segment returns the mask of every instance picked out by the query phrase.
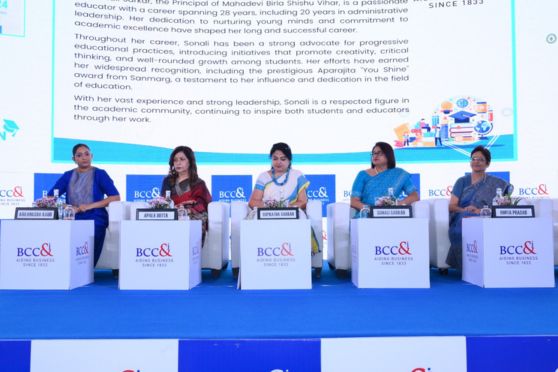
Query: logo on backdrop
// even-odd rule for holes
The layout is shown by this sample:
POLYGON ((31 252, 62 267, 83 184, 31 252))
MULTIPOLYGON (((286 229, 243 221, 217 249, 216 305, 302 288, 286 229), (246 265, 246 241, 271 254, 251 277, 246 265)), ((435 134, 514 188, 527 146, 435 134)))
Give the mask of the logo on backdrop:
MULTIPOLYGON (((3 141, 10 140, 10 139, 15 137, 19 130, 20 129, 18 125, 15 121, 7 119, 3 119, 3 124, 1 129, 0 130, 0 140, 3 141)), ((0 1, 1 5, 2 1, 0 1)))
POLYGON ((522 243, 509 245, 500 245, 500 261, 502 261, 509 265, 529 265, 533 261, 537 261, 538 259, 537 253, 535 247, 534 240, 528 240, 522 243))
POLYGON ((550 192, 547 185, 548 184, 542 183, 535 186, 531 186, 521 187, 518 188, 518 196, 549 196, 550 192))
POLYGON ((327 204, 336 202, 336 191, 335 184, 336 180, 335 175, 329 174, 324 175, 305 175, 310 184, 307 190, 307 196, 309 200, 318 200, 322 202, 322 216, 327 216, 327 204))
POLYGON ((418 367, 420 368, 415 368, 410 372, 426 372, 431 371, 431 368, 426 368, 418 367))
POLYGON ((142 265, 142 267, 166 267, 168 263, 174 262, 170 244, 169 242, 163 242, 157 247, 152 247, 136 248, 136 258, 135 262, 142 265))
POLYGON ((18 206, 25 202, 25 198, 23 186, 20 185, 6 186, 0 184, 0 206, 18 206))
POLYGON ((212 196, 215 201, 227 202, 238 201, 248 201, 251 194, 252 184, 252 175, 212 175, 212 196))
POLYGON ((429 189, 428 192, 428 197, 431 198, 440 198, 438 197, 446 198, 450 198, 453 187, 452 185, 449 185, 444 188, 437 188, 429 189))
POLYGON ((383 265, 406 265, 408 261, 413 261, 413 257, 409 241, 402 241, 393 245, 386 245, 382 246, 378 245, 374 246, 374 261, 378 261, 383 265))
POLYGON ((42 173, 34 173, 34 200, 40 199, 44 192, 48 192, 55 184, 58 179, 62 176, 62 174, 42 173))
POLYGON ((148 201, 161 196, 161 192, 160 188, 165 177, 161 175, 126 175, 126 201, 148 201))

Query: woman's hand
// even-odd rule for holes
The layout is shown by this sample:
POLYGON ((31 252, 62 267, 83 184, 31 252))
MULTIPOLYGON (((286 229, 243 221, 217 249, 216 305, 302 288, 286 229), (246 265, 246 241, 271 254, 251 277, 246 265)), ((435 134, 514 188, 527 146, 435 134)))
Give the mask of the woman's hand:
POLYGON ((480 214, 480 209, 472 205, 466 206, 468 207, 463 208, 463 211, 472 213, 476 214, 480 214))

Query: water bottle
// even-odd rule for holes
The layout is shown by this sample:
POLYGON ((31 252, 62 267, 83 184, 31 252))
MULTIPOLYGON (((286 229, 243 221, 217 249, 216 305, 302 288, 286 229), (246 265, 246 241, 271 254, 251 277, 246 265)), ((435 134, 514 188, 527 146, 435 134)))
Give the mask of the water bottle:
POLYGON ((42 190, 42 198, 46 198, 48 195, 47 194, 47 190, 42 190))
POLYGON ((185 209, 183 205, 180 205, 177 210, 178 220, 188 220, 189 218, 186 208, 185 209))
POLYGON ((497 206, 500 205, 503 199, 502 189, 501 188, 497 188, 496 191, 496 195, 493 199, 492 204, 493 206, 497 206))
POLYGON ((370 207, 369 206, 365 204, 360 211, 360 218, 369 218, 370 211, 370 207))
POLYGON ((66 220, 74 220, 75 218, 75 213, 74 209, 71 205, 67 205, 64 209, 63 219, 66 220))
POLYGON ((388 187, 388 195, 390 202, 391 200, 391 205, 396 206, 397 204, 397 199, 394 194, 394 190, 391 186, 389 189, 388 187))
POLYGON ((58 219, 63 219, 64 213, 64 204, 62 200, 59 196, 59 191, 58 189, 54 189, 54 191, 55 205, 58 211, 58 219))
POLYGON ((167 202, 170 209, 174 208, 174 202, 171 197, 171 192, 170 190, 166 190, 165 195, 165 199, 167 202))
POLYGON ((486 218, 490 218, 492 214, 492 210, 491 209, 488 205, 484 205, 482 209, 480 211, 480 217, 486 218))

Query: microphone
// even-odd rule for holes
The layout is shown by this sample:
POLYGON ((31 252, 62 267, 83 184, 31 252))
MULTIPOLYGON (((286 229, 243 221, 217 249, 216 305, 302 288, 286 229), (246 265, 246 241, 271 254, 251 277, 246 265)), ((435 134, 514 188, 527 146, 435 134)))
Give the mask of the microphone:
POLYGON ((512 184, 508 184, 505 188, 503 192, 503 195, 506 196, 511 196, 514 190, 514 186, 512 184))

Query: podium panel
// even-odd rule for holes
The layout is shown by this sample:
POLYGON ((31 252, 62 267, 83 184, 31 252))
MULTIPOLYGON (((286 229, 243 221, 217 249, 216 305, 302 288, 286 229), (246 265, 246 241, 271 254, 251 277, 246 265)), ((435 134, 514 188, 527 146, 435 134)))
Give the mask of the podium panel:
POLYGON ((122 221, 121 230, 119 288, 125 290, 187 290, 193 288, 201 282, 201 221, 192 220, 190 221, 122 221))
POLYGON ((430 288, 429 267, 429 237, 428 218, 412 218, 390 219, 370 218, 372 219, 352 219, 351 223, 352 281, 357 288, 430 288))
POLYGON ((241 220, 240 243, 240 264, 241 268, 240 279, 242 289, 311 289, 311 235, 310 220, 304 219, 297 220, 241 220))
POLYGON ((43 290, 70 289, 89 284, 93 281, 94 222, 89 220, 70 221, 64 220, 41 221, 37 220, 1 220, 0 225, 0 289, 38 289, 43 290))
POLYGON ((527 219, 505 218, 483 218, 473 217, 463 219, 462 231, 463 255, 463 280, 482 287, 554 287, 554 268, 552 222, 550 218, 531 218, 527 219))

